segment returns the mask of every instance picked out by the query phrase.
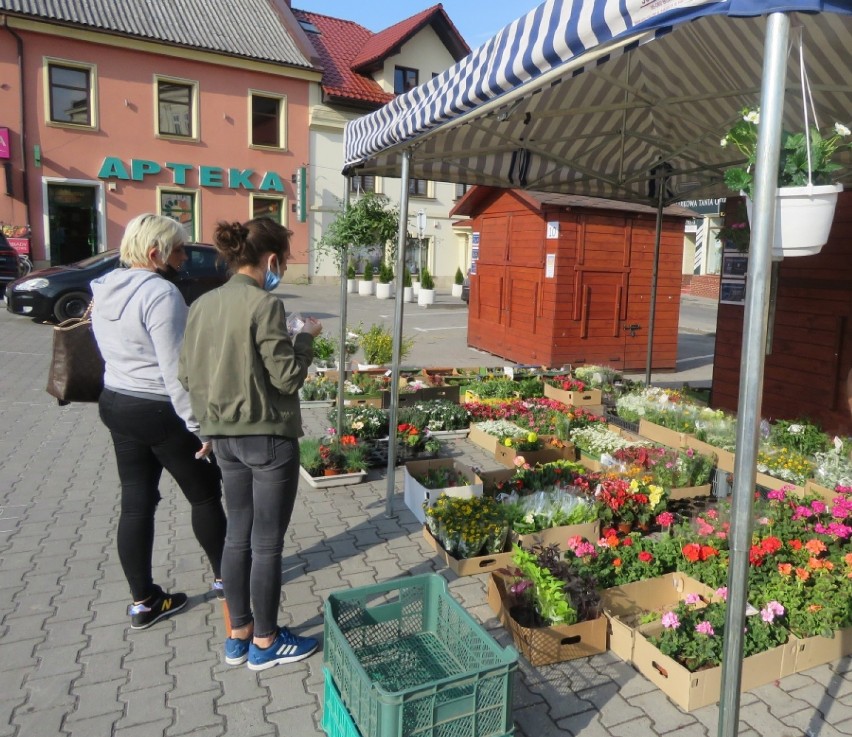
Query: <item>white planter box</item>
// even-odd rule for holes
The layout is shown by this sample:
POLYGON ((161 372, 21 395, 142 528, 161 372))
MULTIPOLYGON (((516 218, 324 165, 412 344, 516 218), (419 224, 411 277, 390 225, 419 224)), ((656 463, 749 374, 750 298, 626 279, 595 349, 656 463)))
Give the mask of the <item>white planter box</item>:
POLYGON ((418 295, 418 305, 422 306, 426 306, 434 304, 435 296, 435 289, 429 290, 420 288, 418 295))
POLYGON ((453 284, 451 292, 452 296, 456 298, 461 298, 462 295, 463 285, 457 284, 453 284))
POLYGON ((374 284, 372 280, 368 281, 363 280, 359 280, 358 285, 358 294, 362 296, 369 296, 373 294, 373 288, 374 284))
POLYGON ((313 477, 308 474, 304 467, 300 466, 300 475, 312 488, 325 488, 349 485, 359 483, 363 480, 368 472, 364 471, 353 473, 345 473, 329 476, 313 477))
POLYGON ((379 299, 390 299, 392 292, 392 284, 388 283, 376 283, 376 297, 379 299))
POLYGON ((358 291, 358 279, 347 279, 347 293, 353 294, 358 291))
POLYGON ((404 302, 410 303, 414 301, 414 296, 413 287, 403 287, 403 296, 404 302))

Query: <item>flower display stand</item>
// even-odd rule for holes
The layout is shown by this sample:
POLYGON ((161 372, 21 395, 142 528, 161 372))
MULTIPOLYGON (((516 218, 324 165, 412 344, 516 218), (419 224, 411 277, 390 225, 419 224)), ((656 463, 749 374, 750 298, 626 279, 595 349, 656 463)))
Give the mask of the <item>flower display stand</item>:
POLYGON ((300 476, 313 488, 328 488, 356 484, 363 481, 367 473, 366 471, 351 473, 342 473, 330 476, 314 477, 307 472, 304 467, 300 466, 300 476))
POLYGON ((545 665, 589 656, 605 652, 607 648, 607 620, 603 615, 596 619, 569 625, 561 625, 541 627, 526 627, 516 621, 511 615, 512 598, 508 591, 509 580, 500 574, 492 572, 488 584, 488 604, 502 624, 511 634, 515 645, 533 666, 545 665))
POLYGON ((423 531, 424 538, 440 558, 457 576, 461 577, 490 572, 500 568, 508 566, 511 562, 513 553, 509 551, 496 554, 465 559, 458 559, 448 553, 431 533, 428 527, 424 526, 423 531))
POLYGON ((439 459, 406 462, 404 469, 404 500, 407 507, 411 511, 421 524, 425 522, 424 503, 431 507, 437 498, 443 494, 454 497, 466 498, 482 496, 483 492, 483 486, 482 479, 468 466, 452 458, 437 458, 439 459), (415 478, 434 469, 452 469, 468 480, 468 485, 435 489, 427 489, 415 478))
MULTIPOLYGON (((842 184, 833 184, 818 186, 784 187, 777 189, 775 228, 775 240, 773 244, 773 258, 794 257, 818 254, 828 239, 834 217, 838 194, 844 189, 842 184)), ((746 205, 749 221, 752 221, 753 204, 750 198, 746 198, 746 205)))

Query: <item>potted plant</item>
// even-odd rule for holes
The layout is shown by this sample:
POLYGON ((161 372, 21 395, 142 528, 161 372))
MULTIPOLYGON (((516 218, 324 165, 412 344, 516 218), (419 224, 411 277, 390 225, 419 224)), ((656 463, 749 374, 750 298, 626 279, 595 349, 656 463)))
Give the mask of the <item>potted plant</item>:
MULTIPOLYGON (((380 366, 391 362, 393 358, 393 337, 389 328, 379 324, 372 324, 366 331, 360 326, 357 332, 360 346, 363 352, 366 363, 371 366, 380 366)), ((400 349, 400 361, 409 354, 413 344, 413 339, 403 337, 400 349)))
MULTIPOLYGON (((772 256, 776 261, 785 256, 804 256, 818 253, 827 240, 833 219, 838 194, 843 186, 833 182, 834 173, 842 167, 831 160, 838 150, 850 147, 849 143, 841 143, 841 139, 850 135, 850 129, 837 122, 827 135, 806 122, 805 132, 783 132, 779 160, 775 231, 772 256)), ((745 196, 748 216, 752 218, 753 172, 756 162, 757 137, 760 118, 759 110, 746 108, 741 111, 741 117, 720 142, 723 147, 734 146, 746 157, 744 165, 730 168, 725 173, 725 183, 731 189, 745 196)))
POLYGON ((336 344, 334 340, 320 333, 313 341, 313 362, 319 368, 326 368, 333 367, 336 353, 336 344))
POLYGON ((353 434, 338 437, 332 435, 321 438, 301 438, 300 443, 300 474, 314 489, 356 483, 362 480, 366 474, 367 463, 366 461, 367 453, 365 448, 353 434))
POLYGON ((418 305, 423 306, 434 304, 435 296, 434 281, 428 270, 424 267, 421 274, 420 288, 418 294, 418 305))
POLYGON ((353 294, 357 292, 357 274, 355 265, 351 262, 347 270, 347 293, 353 294))
POLYGON ((412 276, 408 268, 404 268, 403 285, 403 298, 404 302, 412 302, 414 293, 413 288, 412 276))
POLYGON ((362 296, 369 296, 373 294, 373 268, 371 262, 366 260, 361 278, 358 287, 358 294, 362 296))
POLYGON ((383 260, 380 262, 378 274, 379 282, 376 286, 376 296, 380 299, 390 299, 392 291, 392 281, 394 277, 393 268, 385 261, 383 260))
POLYGON ((452 296, 457 298, 461 298, 464 282, 464 275, 460 267, 456 271, 454 279, 454 283, 452 287, 452 296))

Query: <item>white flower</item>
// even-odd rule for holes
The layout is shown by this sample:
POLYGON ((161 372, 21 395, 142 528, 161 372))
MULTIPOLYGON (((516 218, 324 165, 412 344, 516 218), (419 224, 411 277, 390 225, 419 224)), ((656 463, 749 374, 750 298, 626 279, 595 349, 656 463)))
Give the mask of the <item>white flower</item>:
POLYGON ((792 434, 801 434, 804 430, 804 426, 800 424, 792 424, 788 426, 788 431, 792 434))
POLYGON ((758 126, 760 121, 760 116, 759 111, 755 110, 751 110, 743 117, 746 122, 752 123, 758 126))
POLYGON ((534 516, 531 512, 524 516, 523 521, 528 524, 533 524, 534 522, 534 516))
POLYGON ((843 446, 843 442, 840 437, 836 436, 834 438, 834 447, 836 452, 839 453, 841 452, 843 446))
POLYGON ((850 135, 850 129, 844 125, 838 122, 834 127, 837 134, 844 137, 850 135))
POLYGON ((722 138, 720 142, 720 146, 724 148, 727 147, 728 143, 728 141, 727 137, 723 138, 722 138))

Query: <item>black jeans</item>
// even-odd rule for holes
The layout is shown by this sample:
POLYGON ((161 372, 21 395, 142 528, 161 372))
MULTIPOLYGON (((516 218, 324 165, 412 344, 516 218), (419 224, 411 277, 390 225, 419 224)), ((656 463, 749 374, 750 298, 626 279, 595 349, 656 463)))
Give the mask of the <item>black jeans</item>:
POLYGON ((213 446, 221 467, 228 517, 227 533, 223 562, 223 579, 232 628, 236 629, 252 623, 252 606, 254 610, 254 637, 266 637, 276 633, 281 593, 281 560, 284 538, 292 513, 298 488, 299 470, 299 445, 296 439, 267 436, 214 437, 213 446))
POLYGON ((201 447, 199 439, 188 430, 170 402, 143 399, 117 393, 105 388, 99 400, 100 417, 110 431, 114 446, 121 487, 121 511, 118 528, 118 549, 120 561, 135 601, 142 601, 156 591, 152 578, 152 559, 155 511, 160 498, 159 483, 163 467, 172 475, 191 506, 192 531, 208 557, 215 577, 220 579, 226 520, 221 499, 222 494, 218 466, 207 461, 195 459, 194 455, 201 447))

